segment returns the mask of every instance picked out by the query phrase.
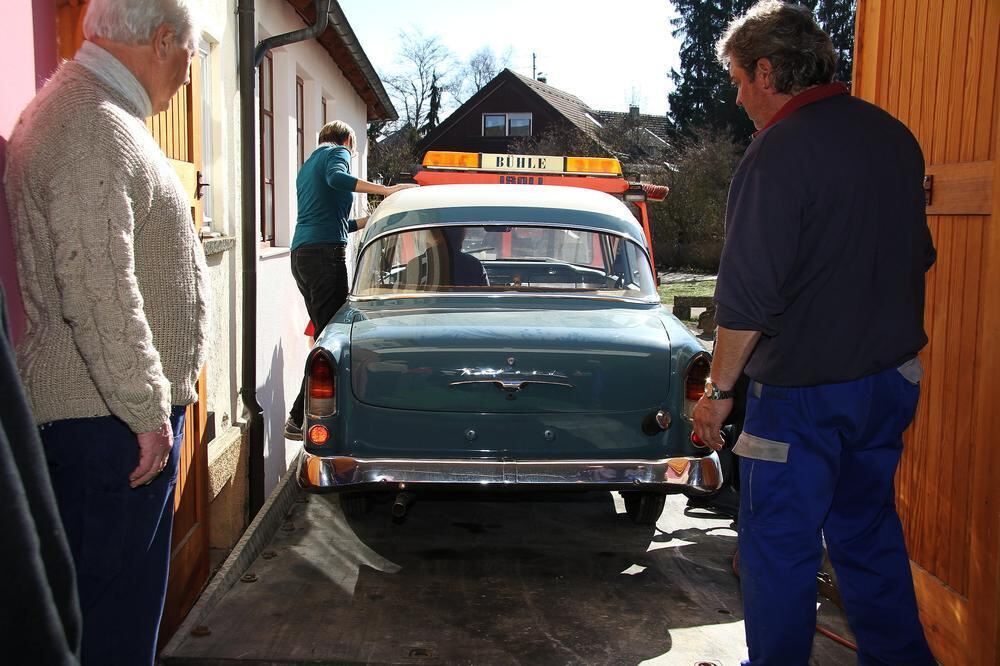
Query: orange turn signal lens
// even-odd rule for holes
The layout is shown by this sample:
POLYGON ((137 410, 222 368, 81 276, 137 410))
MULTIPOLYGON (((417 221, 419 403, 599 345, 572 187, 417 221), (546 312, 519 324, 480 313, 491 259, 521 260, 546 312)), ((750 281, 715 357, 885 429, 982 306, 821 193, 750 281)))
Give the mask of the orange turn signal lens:
POLYGON ((455 152, 449 151, 428 151, 423 160, 423 166, 427 167, 480 169, 480 153, 455 152))
POLYGON ((568 173, 584 173, 593 174, 622 175, 620 162, 614 158, 582 157, 566 157, 565 170, 568 173))
POLYGON ((329 432, 328 428, 322 425, 314 425, 308 430, 309 443, 316 445, 324 445, 329 439, 329 432))

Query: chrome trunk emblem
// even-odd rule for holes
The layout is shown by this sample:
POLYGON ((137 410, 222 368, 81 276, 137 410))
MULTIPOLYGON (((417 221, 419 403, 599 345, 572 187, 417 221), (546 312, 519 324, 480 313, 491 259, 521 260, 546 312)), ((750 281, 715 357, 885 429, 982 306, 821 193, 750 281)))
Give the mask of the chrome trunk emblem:
POLYGON ((500 370, 489 368, 461 368, 453 372, 466 379, 460 379, 449 383, 449 387, 477 384, 492 384, 506 393, 508 399, 514 399, 516 393, 530 385, 545 385, 575 388, 574 384, 568 382, 566 376, 555 371, 534 371, 526 372, 510 370, 500 370))

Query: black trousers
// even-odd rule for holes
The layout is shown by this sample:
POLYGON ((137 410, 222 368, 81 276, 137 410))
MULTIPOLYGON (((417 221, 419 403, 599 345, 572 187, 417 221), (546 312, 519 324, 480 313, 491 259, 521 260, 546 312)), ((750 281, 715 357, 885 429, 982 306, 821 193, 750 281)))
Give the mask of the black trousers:
MULTIPOLYGON (((348 292, 346 261, 346 246, 338 244, 316 244, 297 248, 291 251, 291 270, 300 292, 304 299, 307 311, 312 322, 317 337, 346 301, 348 292)), ((303 424, 305 377, 290 412, 290 418, 299 425, 303 424)))

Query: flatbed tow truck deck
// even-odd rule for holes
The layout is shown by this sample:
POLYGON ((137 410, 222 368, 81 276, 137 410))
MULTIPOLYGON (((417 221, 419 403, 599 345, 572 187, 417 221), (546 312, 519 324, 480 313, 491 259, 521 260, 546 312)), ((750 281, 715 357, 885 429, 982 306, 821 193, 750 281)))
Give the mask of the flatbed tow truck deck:
MULTIPOLYGON (((407 664, 700 664, 734 666, 746 656, 738 586, 730 565, 737 541, 729 518, 684 508, 684 496, 671 496, 655 529, 639 530, 627 518, 618 495, 606 492, 556 497, 539 494, 422 496, 403 522, 394 522, 386 504, 359 519, 345 518, 336 495, 305 495, 287 474, 160 656, 164 665, 407 664)), ((812 663, 822 666, 854 662, 852 651, 817 635, 812 663)), ((841 611, 825 600, 820 606, 821 623, 842 635, 849 634, 841 611)))

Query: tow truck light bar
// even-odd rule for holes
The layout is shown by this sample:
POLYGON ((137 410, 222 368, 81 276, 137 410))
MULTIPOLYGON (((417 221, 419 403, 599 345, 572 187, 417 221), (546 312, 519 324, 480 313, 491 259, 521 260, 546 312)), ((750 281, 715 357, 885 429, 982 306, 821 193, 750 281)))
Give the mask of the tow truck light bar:
POLYGON ((485 184, 582 187, 621 198, 633 204, 633 213, 641 226, 650 252, 650 266, 655 275, 655 264, 651 253, 652 243, 647 201, 663 201, 668 191, 666 186, 629 182, 623 175, 621 165, 616 158, 504 154, 445 151, 428 151, 423 158, 422 165, 413 170, 412 180, 422 185, 467 184, 485 184))
POLYGON ((444 151, 427 151, 423 161, 423 167, 435 169, 474 169, 484 171, 587 175, 622 177, 622 170, 619 161, 614 158, 590 157, 573 157, 534 155, 471 153, 444 151))

